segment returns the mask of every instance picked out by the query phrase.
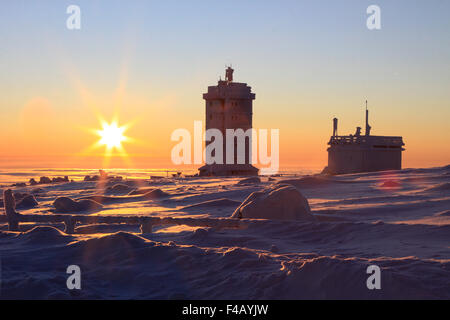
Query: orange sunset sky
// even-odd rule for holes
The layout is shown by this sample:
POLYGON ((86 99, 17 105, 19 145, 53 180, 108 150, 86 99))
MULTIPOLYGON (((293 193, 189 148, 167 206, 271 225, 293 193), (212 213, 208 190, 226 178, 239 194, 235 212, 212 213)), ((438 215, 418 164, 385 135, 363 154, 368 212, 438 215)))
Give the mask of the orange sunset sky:
POLYGON ((193 131, 193 121, 204 120, 205 105, 201 95, 224 74, 225 64, 233 64, 236 81, 248 83, 256 95, 254 103, 254 128, 280 129, 280 168, 323 168, 327 161, 327 143, 332 131, 332 117, 339 117, 339 134, 354 134, 355 126, 364 126, 364 101, 369 100, 370 120, 373 135, 402 135, 405 143, 403 167, 426 167, 450 164, 450 69, 448 61, 450 54, 449 21, 443 15, 449 3, 441 2, 441 8, 427 6, 403 7, 407 2, 379 1, 383 11, 383 29, 370 32, 365 26, 365 1, 347 1, 345 5, 330 4, 330 10, 325 12, 315 2, 244 3, 239 10, 233 10, 233 3, 223 3, 161 4, 112 2, 107 11, 98 3, 79 1, 83 16, 81 30, 66 30, 66 5, 63 1, 57 5, 40 5, 36 2, 10 2, 1 6, 0 31, 2 41, 0 85, 0 167, 9 168, 33 167, 118 168, 177 168, 171 163, 170 152, 175 143, 170 140, 171 133, 179 127, 193 131), (105 164, 105 147, 91 148, 100 138, 92 132, 101 128, 99 116, 110 122, 116 116, 119 125, 131 124, 125 134, 132 139, 122 144, 128 156, 124 157, 115 152, 105 164), (233 20, 231 27, 216 22, 233 20))

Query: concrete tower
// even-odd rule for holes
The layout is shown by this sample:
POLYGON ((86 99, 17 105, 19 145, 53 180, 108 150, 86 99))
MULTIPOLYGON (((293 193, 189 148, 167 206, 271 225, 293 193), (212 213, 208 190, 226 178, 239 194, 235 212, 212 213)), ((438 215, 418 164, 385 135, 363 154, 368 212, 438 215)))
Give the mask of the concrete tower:
MULTIPOLYGON (((206 103, 206 130, 215 128, 222 132, 223 140, 223 159, 222 163, 207 164, 199 169, 200 176, 217 176, 240 175, 257 175, 259 170, 251 165, 251 157, 250 138, 245 139, 245 163, 238 163, 238 142, 235 137, 233 142, 234 148, 234 160, 232 164, 226 162, 227 157, 226 150, 227 139, 226 136, 226 129, 241 129, 245 131, 252 128, 252 103, 255 98, 255 94, 251 92, 251 87, 244 83, 233 82, 233 68, 227 67, 225 75, 225 80, 219 80, 217 86, 209 86, 207 93, 203 94, 203 98, 206 103)), ((206 145, 213 142, 209 141, 206 145)))

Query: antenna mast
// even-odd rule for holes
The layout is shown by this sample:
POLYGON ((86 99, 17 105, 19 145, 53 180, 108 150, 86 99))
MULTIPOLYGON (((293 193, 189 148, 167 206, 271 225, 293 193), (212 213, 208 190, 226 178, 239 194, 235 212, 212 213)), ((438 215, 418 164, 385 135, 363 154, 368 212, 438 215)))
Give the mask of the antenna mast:
POLYGON ((368 122, 369 113, 368 108, 368 102, 366 99, 366 118, 365 135, 367 136, 371 135, 370 134, 371 127, 368 122))

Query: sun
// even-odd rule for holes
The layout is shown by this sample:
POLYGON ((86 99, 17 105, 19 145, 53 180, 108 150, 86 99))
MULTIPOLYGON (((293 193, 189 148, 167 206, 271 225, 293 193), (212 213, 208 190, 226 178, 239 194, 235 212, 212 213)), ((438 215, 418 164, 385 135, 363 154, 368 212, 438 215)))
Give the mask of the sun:
POLYGON ((97 143, 98 146, 106 146, 106 149, 109 151, 116 149, 120 151, 123 151, 122 143, 131 140, 124 134, 128 128, 128 125, 119 126, 116 120, 114 120, 110 123, 102 120, 101 125, 102 129, 94 131, 100 138, 100 139, 97 143))
POLYGON ((113 121, 109 124, 105 122, 102 123, 102 129, 97 131, 97 133, 101 138, 99 142, 100 145, 105 145, 108 149, 116 148, 120 148, 123 141, 126 141, 127 139, 124 133, 126 130, 126 126, 119 127, 117 123, 113 121))
MULTIPOLYGON (((92 128, 84 128, 89 132, 99 138, 82 153, 85 155, 91 155, 95 149, 104 148, 104 152, 102 153, 103 159, 102 167, 108 167, 112 159, 118 157, 122 158, 131 168, 132 162, 129 155, 123 145, 124 142, 128 143, 132 143, 136 142, 136 139, 130 137, 125 134, 129 128, 133 126, 134 122, 130 122, 123 124, 120 123, 117 116, 114 116, 111 121, 104 120, 103 116, 99 115, 98 118, 100 128, 96 129, 92 128)), ((95 153, 97 155, 101 155, 96 153, 95 153)))

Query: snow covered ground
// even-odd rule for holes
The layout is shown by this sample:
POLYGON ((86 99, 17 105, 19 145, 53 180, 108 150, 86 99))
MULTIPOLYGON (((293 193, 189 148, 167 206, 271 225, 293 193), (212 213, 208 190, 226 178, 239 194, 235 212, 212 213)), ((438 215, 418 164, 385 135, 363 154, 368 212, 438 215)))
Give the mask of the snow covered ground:
MULTIPOLYGON (((12 188, 14 192, 32 193, 40 205, 34 208, 16 210, 28 214, 53 214, 53 201, 62 195, 73 199, 100 194, 113 198, 129 194, 137 195, 156 188, 166 193, 151 200, 141 197, 104 201, 102 209, 84 214, 99 215, 144 215, 178 217, 230 217, 234 211, 250 194, 281 182, 294 184, 308 200, 315 221, 293 221, 263 220, 244 229, 197 228, 182 226, 162 226, 155 228, 151 234, 140 234, 139 225, 80 225, 73 236, 63 233, 63 225, 43 226, 21 223, 21 232, 8 232, 6 224, 0 225, 0 295, 2 299, 24 298, 41 299, 53 298, 200 299, 354 299, 409 298, 450 299, 450 166, 446 167, 324 177, 308 176, 261 177, 261 183, 238 183, 243 178, 173 178, 156 181, 143 179, 142 175, 119 183, 124 186, 111 189, 116 183, 83 182, 78 175, 75 182, 47 184, 12 188), (68 265, 77 265, 81 267, 82 290, 68 290, 66 286, 68 265), (369 290, 366 285, 368 265, 378 265, 381 269, 381 290, 369 290)), ((15 182, 21 182, 21 175, 15 175, 15 182)), ((10 188, 3 184, 0 189, 10 188)))

